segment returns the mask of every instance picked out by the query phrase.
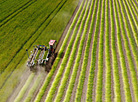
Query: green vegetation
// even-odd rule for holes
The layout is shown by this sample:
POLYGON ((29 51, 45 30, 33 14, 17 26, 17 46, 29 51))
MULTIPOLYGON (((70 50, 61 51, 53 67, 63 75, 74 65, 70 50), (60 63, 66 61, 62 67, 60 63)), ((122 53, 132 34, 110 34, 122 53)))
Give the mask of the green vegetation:
MULTIPOLYGON (((109 102, 113 101, 117 102, 126 101, 138 101, 138 37, 138 0, 74 0, 4 0, 0 0, 0 8, 1 12, 0 21, 0 63, 0 96, 1 102, 12 101, 18 102, 22 101, 29 102, 33 100, 35 102, 40 102, 43 100, 46 102, 53 102, 51 101, 59 102, 63 101, 68 102, 73 101, 78 102, 83 101, 90 102, 94 101, 99 102, 103 101, 109 102), (33 45, 44 45, 48 46, 49 39, 54 39, 58 42, 67 25, 67 32, 52 67, 49 73, 45 73, 41 72, 43 67, 40 67, 34 72, 29 73, 26 64, 27 60, 26 49, 30 51, 33 50, 33 45), (69 23, 72 14, 75 14, 74 18, 69 23), (16 87, 21 89, 17 95, 16 87), (11 100, 13 94, 16 99, 11 100), (76 13, 73 12, 77 6, 76 13)), ((36 59, 38 59, 41 51, 39 49, 36 59)), ((47 52, 46 52, 43 57, 46 58, 47 52)))

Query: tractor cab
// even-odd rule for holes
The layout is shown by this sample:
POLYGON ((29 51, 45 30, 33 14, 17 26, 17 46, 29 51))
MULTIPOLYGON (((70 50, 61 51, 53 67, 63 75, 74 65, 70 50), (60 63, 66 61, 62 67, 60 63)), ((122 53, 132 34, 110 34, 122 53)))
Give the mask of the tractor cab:
POLYGON ((56 40, 50 40, 49 43, 49 47, 51 52, 53 53, 55 51, 56 47, 56 40))

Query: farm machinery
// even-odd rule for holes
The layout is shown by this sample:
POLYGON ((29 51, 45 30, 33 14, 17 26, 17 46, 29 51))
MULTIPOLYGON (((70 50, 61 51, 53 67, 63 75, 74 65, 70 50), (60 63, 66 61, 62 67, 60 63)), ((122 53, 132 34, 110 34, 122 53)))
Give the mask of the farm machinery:
POLYGON ((48 71, 49 72, 51 68, 51 66, 55 58, 56 53, 55 55, 56 44, 56 40, 50 40, 49 42, 49 46, 47 47, 44 45, 36 45, 32 46, 34 47, 34 49, 30 57, 29 56, 27 48, 26 50, 29 60, 27 63, 27 66, 30 67, 31 72, 32 70, 36 68, 33 67, 37 66, 35 67, 40 66, 45 66, 45 71, 48 71))

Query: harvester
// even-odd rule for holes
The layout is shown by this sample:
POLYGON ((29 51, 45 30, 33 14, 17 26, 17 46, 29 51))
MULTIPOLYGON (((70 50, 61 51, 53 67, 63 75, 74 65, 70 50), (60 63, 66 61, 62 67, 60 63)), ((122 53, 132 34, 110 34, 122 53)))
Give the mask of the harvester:
POLYGON ((34 48, 33 52, 29 58, 28 50, 26 49, 29 60, 27 63, 27 66, 30 67, 30 70, 33 70, 35 66, 45 66, 45 71, 48 71, 49 72, 51 68, 51 66, 55 58, 55 54, 56 44, 56 40, 50 40, 49 42, 49 46, 47 47, 44 45, 35 45, 34 48), (46 54, 47 52, 47 56, 46 54))

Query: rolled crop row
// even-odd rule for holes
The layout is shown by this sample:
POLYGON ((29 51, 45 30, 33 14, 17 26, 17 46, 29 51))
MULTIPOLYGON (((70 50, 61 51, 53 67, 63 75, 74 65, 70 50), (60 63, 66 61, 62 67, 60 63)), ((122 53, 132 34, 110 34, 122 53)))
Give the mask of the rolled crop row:
POLYGON ((23 101, 26 102, 31 102, 32 96, 33 98, 34 93, 38 87, 43 76, 43 74, 40 74, 37 78, 35 82, 34 83, 34 84, 30 90, 25 100, 23 101))

